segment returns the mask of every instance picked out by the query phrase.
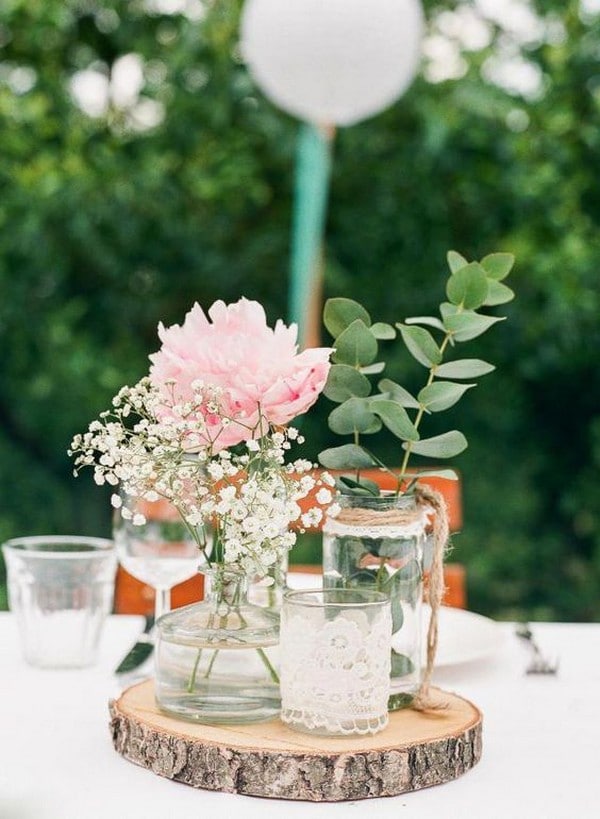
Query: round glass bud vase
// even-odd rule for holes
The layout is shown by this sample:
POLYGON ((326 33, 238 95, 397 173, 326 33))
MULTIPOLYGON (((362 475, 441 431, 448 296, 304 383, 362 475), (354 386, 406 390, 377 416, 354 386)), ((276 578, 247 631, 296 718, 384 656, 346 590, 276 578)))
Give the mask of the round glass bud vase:
POLYGON ((391 680, 389 707, 393 709, 409 706, 419 687, 421 678, 423 570, 423 551, 428 520, 426 510, 417 504, 413 496, 387 493, 379 496, 342 495, 336 498, 340 512, 334 516, 328 515, 323 528, 323 567, 325 588, 368 588, 388 594, 391 601, 392 625, 391 680))
POLYGON ((279 641, 279 617, 277 613, 247 602, 248 578, 231 567, 219 567, 205 573, 205 598, 203 602, 175 610, 159 619, 156 625, 157 633, 155 680, 155 697, 160 709, 179 718, 202 723, 238 723, 262 721, 278 714, 280 709, 279 679, 275 670, 273 652, 279 641))

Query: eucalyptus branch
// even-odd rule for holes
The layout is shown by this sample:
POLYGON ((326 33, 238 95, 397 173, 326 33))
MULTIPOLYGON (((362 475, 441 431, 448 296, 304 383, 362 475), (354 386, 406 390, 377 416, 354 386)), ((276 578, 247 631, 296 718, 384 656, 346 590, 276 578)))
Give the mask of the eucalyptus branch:
MULTIPOLYGON (((367 310, 357 302, 344 298, 328 299, 324 309, 324 324, 334 338, 334 360, 323 394, 338 405, 329 413, 328 424, 334 434, 351 437, 352 442, 325 450, 319 454, 320 463, 328 469, 352 470, 355 479, 342 481, 345 492, 372 491, 373 484, 361 478, 361 470, 376 467, 394 475, 399 493, 406 479, 409 461, 413 455, 437 459, 449 459, 459 454, 468 446, 464 435, 455 429, 430 438, 422 438, 421 431, 425 415, 445 410, 455 405, 467 390, 475 386, 474 379, 493 371, 493 365, 478 359, 459 359, 443 362, 449 347, 477 338, 502 318, 479 312, 480 308, 500 305, 511 300, 515 293, 503 283, 515 261, 510 253, 492 253, 479 262, 469 262, 452 250, 448 255, 450 274, 445 287, 447 300, 439 304, 439 316, 425 316, 410 318, 393 326, 380 322, 373 323, 367 310), (375 393, 369 377, 384 371, 385 363, 378 360, 380 341, 392 341, 400 337, 410 355, 429 371, 426 383, 416 396, 404 387, 386 378, 379 381, 375 393), (386 465, 363 445, 363 436, 376 434, 384 428, 399 440, 404 451, 399 470, 386 465), (439 345, 430 331, 430 327, 444 334, 439 345), (416 410, 412 421, 407 410, 416 410)), ((429 470, 421 474, 457 477, 452 470, 429 470)))

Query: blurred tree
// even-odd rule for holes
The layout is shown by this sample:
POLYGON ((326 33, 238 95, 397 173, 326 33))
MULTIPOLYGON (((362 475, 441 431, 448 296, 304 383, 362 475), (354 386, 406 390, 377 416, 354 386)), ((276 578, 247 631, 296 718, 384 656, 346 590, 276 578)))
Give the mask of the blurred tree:
MULTIPOLYGON (((44 531, 106 533, 110 527, 107 497, 88 479, 73 480, 66 450, 73 434, 84 429, 122 383, 139 379, 157 345, 156 325, 181 321, 193 301, 235 300, 242 294, 262 301, 271 319, 285 314, 293 153, 296 125, 257 94, 238 55, 238 0, 9 0, 0 7, 0 340, 3 355, 0 394, 0 538, 44 531)), ((402 101, 377 118, 338 133, 327 233, 326 294, 353 296, 368 305, 375 319, 393 321, 428 310, 439 301, 445 253, 451 247, 474 258, 494 250, 513 251, 518 259, 512 283, 518 294, 507 321, 482 338, 476 354, 497 363, 498 369, 453 410, 471 445, 456 463, 464 479, 465 531, 455 538, 455 558, 467 564, 471 607, 502 616, 596 619, 600 616, 600 515, 596 491, 600 474, 600 385, 597 368, 600 328, 599 244, 600 196, 597 181, 600 161, 598 41, 600 14, 592 1, 426 2, 429 25, 422 75, 402 101)), ((304 421, 309 457, 328 444, 325 400, 304 421)), ((416 369, 403 358, 392 363, 395 376, 411 383, 416 369)))

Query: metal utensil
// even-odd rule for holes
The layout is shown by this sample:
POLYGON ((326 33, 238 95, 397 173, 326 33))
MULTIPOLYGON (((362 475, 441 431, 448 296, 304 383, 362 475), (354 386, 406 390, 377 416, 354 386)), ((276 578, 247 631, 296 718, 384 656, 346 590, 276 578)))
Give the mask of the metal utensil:
POLYGON ((154 616, 146 616, 144 629, 137 639, 136 642, 120 662, 115 671, 117 675, 130 673, 144 663, 151 655, 154 649, 154 641, 151 632, 154 625, 154 616))
POLYGON ((532 654, 531 660, 525 671, 526 674, 540 674, 553 675, 557 673, 559 665, 558 658, 551 660, 542 653, 533 635, 533 633, 528 623, 518 624, 515 631, 516 636, 523 640, 528 646, 532 654))

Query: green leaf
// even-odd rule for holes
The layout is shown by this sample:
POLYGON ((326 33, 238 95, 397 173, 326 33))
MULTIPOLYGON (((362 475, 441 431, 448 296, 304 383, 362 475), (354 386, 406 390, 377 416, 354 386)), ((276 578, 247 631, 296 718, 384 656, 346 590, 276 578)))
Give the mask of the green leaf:
POLYGON ((399 328, 404 342, 411 355, 420 363, 425 367, 429 368, 440 363, 442 359, 442 355, 438 346, 434 339, 428 331, 421 327, 415 326, 409 326, 398 323, 396 326, 399 328))
POLYGON ((494 253, 488 255, 482 259, 481 264, 486 274, 491 278, 500 281, 507 277, 513 267, 515 259, 514 255, 509 253, 494 253))
POLYGON ((405 676, 414 672, 414 664, 408 656, 391 651, 391 677, 393 678, 405 676))
POLYGON ((450 269, 453 274, 457 272, 460 269, 468 265, 467 261, 462 255, 455 251, 450 250, 447 254, 447 259, 448 265, 450 269))
POLYGON ((505 320, 505 317, 494 317, 482 315, 471 311, 448 316, 444 321, 445 326, 448 332, 452 333, 452 337, 455 341, 460 342, 468 341, 481 335, 497 322, 505 320))
MULTIPOLYGON (((453 430, 428 439, 423 439, 410 445, 413 453, 429 457, 442 458, 448 458, 456 456, 467 447, 467 442, 463 434, 456 430, 453 430)), ((402 446, 405 450, 410 444, 403 442, 402 446)))
POLYGON ((331 400, 340 403, 353 396, 362 397, 368 396, 371 390, 371 385, 368 379, 355 368, 345 364, 333 364, 330 368, 326 384, 323 390, 324 395, 331 400))
POLYGON ((393 400, 387 399, 369 400, 369 407, 371 411, 380 417, 386 427, 397 437, 403 440, 417 441, 419 438, 419 433, 409 418, 407 412, 401 404, 393 400))
POLYGON ((387 710, 391 712, 404 709, 410 707, 414 701, 414 695, 410 693, 400 692, 389 696, 387 706, 387 710))
POLYGON ((385 368, 385 362, 377 362, 360 368, 360 372, 365 375, 378 374, 382 372, 385 368))
POLYGON ((412 408, 419 409, 421 404, 405 389, 392 380, 390 379, 382 379, 378 384, 378 388, 385 393, 389 393, 389 397, 394 401, 406 408, 412 408))
POLYGON ((325 449, 318 456, 319 463, 327 469, 363 469, 376 465, 376 462, 371 455, 360 446, 353 444, 346 444, 341 446, 325 449))
POLYGON ((447 317, 456 315, 461 313, 463 311, 455 305, 448 302, 443 302, 440 306, 440 312, 444 321, 444 328, 445 326, 445 320, 447 317))
POLYGON ((476 359, 460 359, 443 364, 437 367, 435 373, 436 377, 452 378, 456 379, 471 378, 475 378, 492 372, 496 367, 482 360, 476 359))
POLYGON ((350 434, 370 434, 379 431, 382 425, 378 417, 371 412, 366 398, 351 397, 329 414, 328 421, 329 428, 335 433, 343 435, 350 434))
POLYGON ((345 298, 332 298, 327 300, 324 306, 323 319, 325 326, 331 335, 336 338, 357 319, 362 321, 368 327, 371 323, 371 319, 367 311, 357 302, 353 300, 345 298))
POLYGON ((404 622, 404 614, 401 600, 397 597, 391 597, 392 633, 394 634, 401 629, 404 622))
POLYGON ((396 336, 396 332, 393 326, 389 324, 380 322, 375 322, 370 328, 371 331, 376 338, 382 340, 393 340, 396 336))
POLYGON ((423 316, 408 318, 405 320, 405 324, 410 325, 416 324, 419 325, 425 325, 433 327, 439 330, 444 331, 444 327, 441 321, 437 317, 423 316))
POLYGON ((354 367, 367 365, 372 363, 376 357, 378 349, 377 341, 372 334, 365 323, 360 319, 356 319, 335 339, 335 352, 333 358, 336 363, 343 363, 354 367))
POLYGON ((436 381, 422 389, 418 395, 418 399, 425 409, 431 412, 438 412, 449 408, 458 402, 464 393, 469 389, 475 386, 475 384, 458 384, 446 381, 436 381))
POLYGON ((336 483, 341 483, 346 488, 352 489, 354 494, 362 494, 372 496, 379 496, 381 492, 379 485, 375 482, 361 477, 358 481, 350 476, 343 475, 336 479, 336 483))
POLYGON ((422 574, 420 564, 416 559, 413 559, 389 576, 384 586, 384 590, 391 596, 398 596, 403 597, 406 590, 411 589, 422 581, 422 574))
POLYGON ((451 480, 458 480, 459 478, 458 474, 453 469, 435 469, 433 470, 418 470, 413 477, 417 480, 428 477, 433 477, 451 480))
POLYGON ((493 306, 503 304, 511 301, 515 295, 514 291, 503 283, 490 278, 488 281, 488 294, 484 303, 487 306, 493 306))
POLYGON ((488 293, 488 284, 485 272, 476 261, 461 268, 448 279, 446 290, 450 302, 465 309, 475 309, 483 305, 488 293))
MULTIPOLYGON (((361 569, 352 573, 343 581, 343 585, 339 588, 350 589, 356 589, 362 586, 372 588, 376 583, 376 572, 365 569, 361 569)), ((352 602, 352 596, 345 595, 341 596, 339 602, 352 602)), ((355 602, 361 602, 361 596, 356 596, 355 602)), ((332 599, 332 603, 337 601, 332 599)))

